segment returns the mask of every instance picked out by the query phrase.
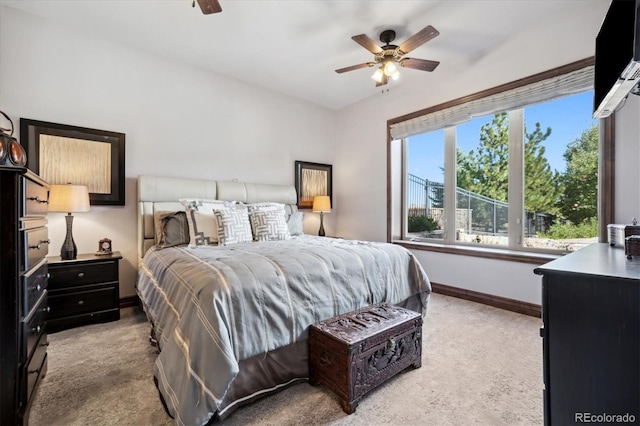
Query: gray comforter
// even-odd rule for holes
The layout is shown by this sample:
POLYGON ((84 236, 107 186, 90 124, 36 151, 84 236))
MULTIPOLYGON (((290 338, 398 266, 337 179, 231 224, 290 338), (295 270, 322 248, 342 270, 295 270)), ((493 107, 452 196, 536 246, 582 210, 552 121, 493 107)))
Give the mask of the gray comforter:
POLYGON ((282 241, 246 243, 223 247, 214 247, 149 249, 139 269, 137 290, 149 318, 153 325, 161 351, 154 366, 154 374, 160 392, 169 412, 178 424, 203 425, 226 408, 220 404, 239 371, 239 362, 306 339, 309 324, 376 303, 385 301, 396 304, 417 296, 420 310, 425 314, 431 288, 426 274, 411 252, 397 245, 309 236, 305 235, 282 241))

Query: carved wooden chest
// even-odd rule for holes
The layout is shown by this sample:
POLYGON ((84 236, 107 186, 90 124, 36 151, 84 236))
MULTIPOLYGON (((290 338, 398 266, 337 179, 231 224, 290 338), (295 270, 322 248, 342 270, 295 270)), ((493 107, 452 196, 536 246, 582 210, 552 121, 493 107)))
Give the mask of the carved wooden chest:
POLYGON ((625 238, 625 253, 628 259, 632 259, 633 256, 640 256, 640 235, 631 235, 625 238))
POLYGON ((349 414, 353 413, 362 397, 369 391, 410 366, 417 368, 421 367, 422 317, 419 313, 387 304, 377 304, 313 324, 309 330, 309 381, 311 385, 323 384, 336 393, 345 412, 349 414))

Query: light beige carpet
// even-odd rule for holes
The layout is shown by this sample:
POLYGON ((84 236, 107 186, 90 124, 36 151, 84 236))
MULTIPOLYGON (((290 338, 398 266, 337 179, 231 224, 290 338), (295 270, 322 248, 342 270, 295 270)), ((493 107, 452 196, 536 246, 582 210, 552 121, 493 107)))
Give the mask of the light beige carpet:
MULTIPOLYGON (((542 388, 542 340, 539 336, 540 319, 522 315, 438 294, 433 294, 423 328, 423 360, 421 369, 409 369, 364 397, 354 414, 348 416, 342 411, 336 398, 328 389, 301 383, 235 411, 222 425, 533 425, 543 424, 542 388)), ((148 343, 148 325, 140 309, 123 309, 121 321, 72 329, 49 335, 49 371, 37 390, 30 418, 30 425, 171 425, 174 421, 166 414, 153 381, 152 366, 157 350, 148 343)))

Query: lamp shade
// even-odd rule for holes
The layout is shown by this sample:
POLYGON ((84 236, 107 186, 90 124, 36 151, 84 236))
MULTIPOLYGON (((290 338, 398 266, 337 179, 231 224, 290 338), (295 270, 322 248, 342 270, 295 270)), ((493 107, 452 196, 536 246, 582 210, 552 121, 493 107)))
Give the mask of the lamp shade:
POLYGON ((313 212, 322 212, 326 213, 331 212, 331 204, 330 197, 328 196, 314 196, 313 201, 313 206, 312 208, 313 212))
POLYGON ((90 203, 88 190, 87 186, 79 185, 66 184, 64 185, 51 185, 49 195, 49 199, 48 212, 64 212, 68 213, 79 212, 86 212, 90 211, 90 203))

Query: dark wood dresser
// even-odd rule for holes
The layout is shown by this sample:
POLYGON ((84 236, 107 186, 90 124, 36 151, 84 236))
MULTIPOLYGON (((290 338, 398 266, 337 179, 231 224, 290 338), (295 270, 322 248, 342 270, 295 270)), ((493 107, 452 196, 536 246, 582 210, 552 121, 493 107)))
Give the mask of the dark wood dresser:
POLYGON ((544 420, 546 425, 561 425, 585 423, 610 423, 639 424, 640 414, 640 258, 627 259, 624 249, 612 247, 604 243, 596 243, 534 269, 534 273, 542 275, 543 359, 544 399, 544 420))
POLYGON ((22 425, 28 423, 29 411, 36 386, 47 372, 47 345, 46 319, 48 311, 47 288, 47 259, 49 242, 47 224, 48 184, 33 173, 23 168, 0 166, 0 425, 22 425))
POLYGON ((52 256, 48 258, 49 274, 49 305, 51 310, 48 321, 48 329, 50 333, 76 326, 102 322, 114 321, 120 319, 119 300, 119 260, 123 258, 118 251, 110 255, 80 254, 74 260, 61 260, 60 256, 52 256))

